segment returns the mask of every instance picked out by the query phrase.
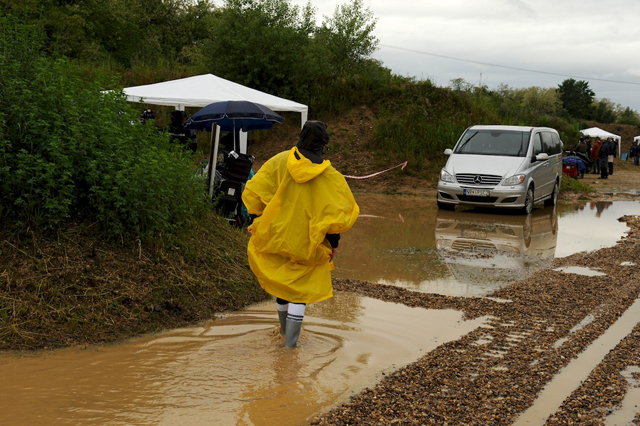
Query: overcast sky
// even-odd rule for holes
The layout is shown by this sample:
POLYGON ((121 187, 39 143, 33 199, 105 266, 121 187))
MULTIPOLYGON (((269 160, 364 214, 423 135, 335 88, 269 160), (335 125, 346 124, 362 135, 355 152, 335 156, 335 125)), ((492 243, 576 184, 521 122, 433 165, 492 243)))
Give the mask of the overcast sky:
MULTIPOLYGON (((572 77, 578 80, 586 80, 598 99, 607 98, 613 102, 640 111, 640 1, 634 0, 403 0, 363 0, 364 5, 369 8, 377 19, 375 34, 379 41, 379 49, 373 56, 396 74, 430 80, 439 86, 448 86, 452 79, 461 78, 475 85, 481 83, 494 90, 501 83, 513 88, 537 87, 556 87, 565 79, 572 77)), ((333 16, 336 6, 348 2, 332 0, 312 0, 318 22, 322 22, 324 16, 333 16)), ((291 0, 291 4, 303 6, 307 0, 291 0)))

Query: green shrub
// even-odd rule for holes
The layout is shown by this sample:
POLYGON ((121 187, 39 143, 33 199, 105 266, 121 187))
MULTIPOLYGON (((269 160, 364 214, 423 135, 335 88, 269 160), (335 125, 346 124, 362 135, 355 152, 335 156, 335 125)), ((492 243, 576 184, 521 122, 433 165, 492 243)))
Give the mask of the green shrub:
POLYGON ((81 219, 98 222, 104 234, 113 237, 126 235, 135 239, 174 233, 181 228, 204 207, 203 183, 196 175, 189 157, 171 145, 166 135, 157 131, 154 126, 139 124, 139 113, 129 106, 122 92, 101 93, 102 81, 84 82, 63 59, 50 59, 39 53, 40 37, 34 29, 5 18, 0 21, 0 121, 0 213, 8 220, 19 225, 52 229, 71 219, 81 219))
POLYGON ((561 182, 560 192, 567 191, 571 191, 586 194, 595 192, 595 189, 579 180, 566 176, 564 176, 561 182))

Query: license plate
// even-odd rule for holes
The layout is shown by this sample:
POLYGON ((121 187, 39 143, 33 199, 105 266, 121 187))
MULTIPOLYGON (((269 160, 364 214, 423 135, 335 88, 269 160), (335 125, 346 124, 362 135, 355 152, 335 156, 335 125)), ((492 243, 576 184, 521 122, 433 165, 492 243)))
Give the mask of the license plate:
POLYGON ((490 191, 489 190, 481 189, 464 189, 463 191, 464 195, 475 196, 481 196, 486 197, 490 195, 490 191))
POLYGON ((465 230, 461 230, 461 237, 465 237, 475 239, 486 239, 487 235, 486 231, 465 230))

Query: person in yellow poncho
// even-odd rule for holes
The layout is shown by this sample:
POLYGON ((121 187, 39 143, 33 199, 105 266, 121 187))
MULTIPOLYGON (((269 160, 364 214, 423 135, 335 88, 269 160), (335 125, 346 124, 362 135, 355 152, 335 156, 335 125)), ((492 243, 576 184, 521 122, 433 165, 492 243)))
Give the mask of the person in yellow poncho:
POLYGON ((248 257, 250 266, 264 290, 276 297, 277 310, 281 326, 281 332, 285 337, 285 347, 292 348, 297 345, 306 304, 321 301, 332 297, 331 271, 341 233, 350 229, 358 218, 359 208, 343 175, 333 168, 328 160, 323 160, 323 151, 329 140, 326 124, 318 121, 309 121, 304 124, 297 146, 288 151, 279 153, 266 162, 246 185, 242 198, 248 212, 254 219, 249 229, 251 236, 248 246, 248 257))

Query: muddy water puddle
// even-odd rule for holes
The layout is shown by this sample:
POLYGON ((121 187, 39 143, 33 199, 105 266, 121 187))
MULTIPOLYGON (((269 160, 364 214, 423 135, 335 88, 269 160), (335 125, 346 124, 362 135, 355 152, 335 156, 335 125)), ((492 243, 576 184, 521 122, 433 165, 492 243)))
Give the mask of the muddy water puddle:
POLYGON ((488 210, 446 211, 438 210, 432 198, 371 194, 355 194, 361 210, 361 216, 352 230, 342 236, 334 276, 398 286, 417 291, 464 297, 484 296, 516 280, 523 279, 541 269, 549 267, 554 258, 614 245, 627 230, 626 224, 616 220, 623 215, 640 214, 640 202, 597 202, 554 208, 536 208, 531 216, 488 210))
POLYGON ((483 324, 486 319, 463 321, 461 312, 427 310, 366 298, 350 293, 338 293, 335 298, 308 306, 298 349, 283 349, 274 302, 266 302, 197 327, 191 327, 136 339, 124 344, 86 349, 67 349, 19 357, 12 355, 0 355, 0 425, 294 425, 303 424, 308 417, 329 408, 379 381, 385 372, 393 371, 417 359, 445 342, 457 339, 483 324))

